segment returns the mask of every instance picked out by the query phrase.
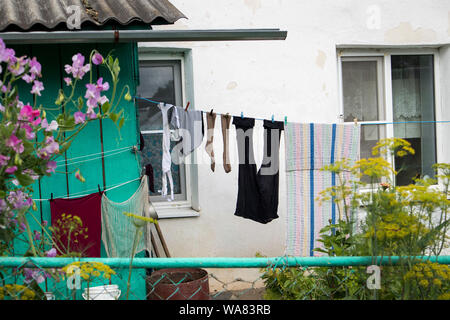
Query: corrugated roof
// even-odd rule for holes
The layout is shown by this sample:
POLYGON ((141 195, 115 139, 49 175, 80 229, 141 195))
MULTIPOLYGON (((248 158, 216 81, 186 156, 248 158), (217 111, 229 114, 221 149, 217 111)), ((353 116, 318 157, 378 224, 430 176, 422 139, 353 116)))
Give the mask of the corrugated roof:
POLYGON ((181 18, 187 18, 180 11, 167 0, 0 0, 0 31, 15 31, 19 30, 54 29, 62 30, 67 29, 67 24, 68 18, 73 14, 68 9, 71 5, 79 6, 80 10, 80 21, 82 26, 90 24, 97 27, 109 25, 150 24, 171 24, 181 18))

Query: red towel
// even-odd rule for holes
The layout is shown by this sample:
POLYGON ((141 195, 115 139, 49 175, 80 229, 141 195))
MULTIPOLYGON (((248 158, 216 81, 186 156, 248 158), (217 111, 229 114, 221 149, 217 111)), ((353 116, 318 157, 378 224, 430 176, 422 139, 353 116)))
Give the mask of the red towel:
POLYGON ((101 251, 101 200, 102 194, 97 192, 90 195, 73 199, 55 199, 50 201, 51 213, 51 222, 53 229, 53 238, 57 245, 59 250, 58 255, 65 254, 68 247, 70 252, 80 252, 85 257, 100 257, 101 251), (67 221, 72 221, 72 225, 77 228, 69 232, 67 221), (73 219, 74 216, 78 216, 81 220, 82 226, 80 227, 78 218, 73 219))

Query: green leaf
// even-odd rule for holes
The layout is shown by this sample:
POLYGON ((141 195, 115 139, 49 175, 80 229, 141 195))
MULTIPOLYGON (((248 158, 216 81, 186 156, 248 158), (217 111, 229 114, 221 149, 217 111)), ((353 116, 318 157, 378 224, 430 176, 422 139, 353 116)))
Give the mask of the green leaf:
POLYGON ((31 185, 34 181, 29 175, 25 175, 21 173, 17 172, 15 175, 20 184, 21 185, 25 187, 31 185))
POLYGON ((81 96, 78 98, 78 109, 81 110, 84 104, 84 101, 81 96))
POLYGON ((114 113, 111 113, 109 116, 111 120, 115 123, 116 123, 119 117, 118 114, 114 113))
POLYGON ((118 124, 120 130, 122 127, 123 127, 125 118, 122 117, 120 121, 119 122, 119 126, 118 124))
POLYGON ((102 110, 103 114, 104 114, 108 113, 111 107, 111 106, 109 102, 105 102, 102 106, 102 110))

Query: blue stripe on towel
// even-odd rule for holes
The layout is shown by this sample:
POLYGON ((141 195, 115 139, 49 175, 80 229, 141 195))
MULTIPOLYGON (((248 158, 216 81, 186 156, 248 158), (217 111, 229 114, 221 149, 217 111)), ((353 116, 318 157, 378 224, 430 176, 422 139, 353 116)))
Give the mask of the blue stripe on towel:
MULTIPOLYGON (((331 165, 333 165, 335 160, 335 153, 336 133, 336 128, 337 128, 336 124, 332 124, 332 136, 331 153, 331 157, 330 161, 331 165)), ((332 224, 335 224, 336 206, 335 202, 335 198, 336 197, 332 196, 332 202, 331 206, 332 210, 332 224)), ((332 187, 334 187, 336 183, 336 179, 335 174, 333 171, 331 177, 332 179, 331 184, 332 182, 332 187)), ((333 233, 334 235, 334 231, 333 229, 333 233)))
POLYGON ((310 181, 310 256, 313 256, 314 242, 314 125, 312 122, 310 125, 310 181))

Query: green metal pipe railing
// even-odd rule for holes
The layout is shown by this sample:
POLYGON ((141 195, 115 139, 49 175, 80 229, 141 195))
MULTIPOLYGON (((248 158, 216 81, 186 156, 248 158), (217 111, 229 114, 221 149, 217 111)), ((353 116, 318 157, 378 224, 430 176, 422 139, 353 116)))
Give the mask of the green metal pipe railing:
MULTIPOLYGON (((391 265, 395 265, 400 264, 401 260, 414 259, 428 260, 442 264, 450 264, 450 256, 428 256, 406 257, 392 256, 388 257, 352 256, 326 257, 284 257, 262 257, 244 258, 222 257, 200 257, 190 258, 186 257, 174 258, 134 258, 132 264, 134 268, 152 268, 156 269, 169 268, 240 268, 293 267, 297 266, 301 267, 348 266, 391 265)), ((57 257, 53 258, 41 257, 0 257, 0 267, 14 268, 19 267, 30 267, 37 266, 41 268, 58 268, 63 267, 73 262, 80 261, 101 262, 113 268, 128 268, 130 264, 130 258, 73 258, 57 257)))

